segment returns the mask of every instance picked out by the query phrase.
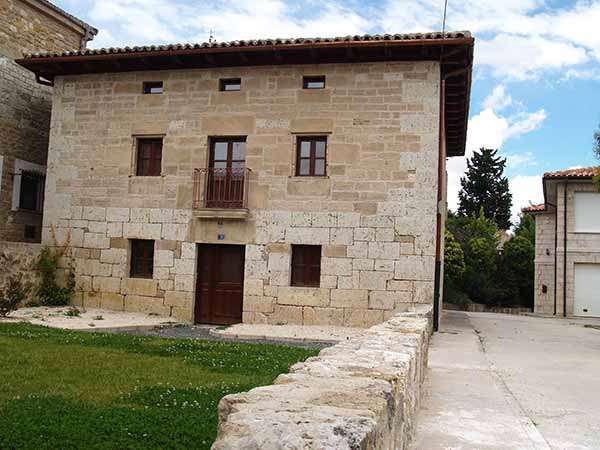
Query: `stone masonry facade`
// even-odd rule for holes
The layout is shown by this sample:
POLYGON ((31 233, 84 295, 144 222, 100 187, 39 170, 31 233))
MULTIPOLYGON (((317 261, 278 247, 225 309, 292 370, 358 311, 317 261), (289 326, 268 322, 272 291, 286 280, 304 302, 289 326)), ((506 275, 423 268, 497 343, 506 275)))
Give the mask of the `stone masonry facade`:
POLYGON ((52 244, 51 228, 60 244, 69 238, 77 273, 78 305, 167 314, 189 323, 194 320, 197 244, 245 244, 244 323, 324 324, 367 327, 388 319, 399 312, 433 302, 439 135, 440 73, 438 62, 383 62, 373 63, 298 65, 182 70, 61 76, 55 79, 46 188, 43 242, 52 244), (193 169, 207 167, 209 139, 224 136, 246 137, 246 166, 251 170, 248 191, 248 218, 239 220, 197 218, 192 208, 193 169), (327 177, 295 177, 296 135, 327 135, 327 177), (322 246, 320 287, 290 287, 291 244, 316 244, 322 246), (135 138, 142 136, 163 136, 162 173, 157 177, 135 177, 135 138), (129 278, 130 239, 155 239, 153 279, 129 278), (326 75, 326 89, 302 90, 302 75, 326 75), (219 79, 236 77, 243 81, 239 92, 219 92, 219 79), (142 95, 142 81, 164 82, 163 94, 142 95))
POLYGON ((46 164, 50 121, 52 88, 37 83, 33 74, 15 63, 14 59, 22 57, 24 53, 77 50, 85 47, 86 29, 45 2, 36 0, 0 0, 0 240, 40 242, 41 237, 42 213, 17 208, 13 200, 13 185, 20 183, 21 160, 29 168, 43 172, 46 164), (33 226, 35 233, 30 237, 25 237, 25 226, 33 226))
POLYGON ((556 254, 556 315, 564 315, 564 264, 565 260, 564 241, 564 217, 565 211, 564 192, 567 188, 567 242, 566 265, 566 316, 573 316, 575 291, 574 284, 575 264, 600 264, 600 234, 594 233, 575 233, 575 222, 574 197, 576 192, 596 192, 597 188, 591 182, 571 181, 567 183, 563 182, 556 185, 556 206, 543 213, 535 214, 536 228, 534 312, 542 314, 554 314, 555 264, 555 252, 556 254), (555 249, 555 226, 557 236, 555 249))

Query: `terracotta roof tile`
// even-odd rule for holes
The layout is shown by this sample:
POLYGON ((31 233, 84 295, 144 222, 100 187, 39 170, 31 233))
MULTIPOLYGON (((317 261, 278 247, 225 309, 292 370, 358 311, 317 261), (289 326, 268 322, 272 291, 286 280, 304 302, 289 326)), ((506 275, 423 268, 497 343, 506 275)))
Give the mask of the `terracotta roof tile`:
POLYGON ((36 58, 111 54, 165 51, 196 49, 200 48, 249 47, 258 47, 262 46, 269 47, 285 47, 303 44, 343 42, 388 41, 430 40, 471 38, 471 33, 467 31, 460 31, 456 32, 438 32, 399 34, 351 35, 338 37, 318 38, 283 38, 248 40, 240 40, 225 42, 213 42, 159 45, 124 47, 115 47, 56 53, 52 52, 27 54, 23 57, 31 59, 36 58))
POLYGON ((574 168, 561 171, 551 172, 547 172, 544 174, 544 178, 590 178, 598 174, 598 167, 589 167, 585 168, 574 168))
POLYGON ((522 208, 522 212, 525 213, 529 213, 544 212, 546 209, 545 204, 541 203, 543 204, 533 204, 527 207, 522 208))

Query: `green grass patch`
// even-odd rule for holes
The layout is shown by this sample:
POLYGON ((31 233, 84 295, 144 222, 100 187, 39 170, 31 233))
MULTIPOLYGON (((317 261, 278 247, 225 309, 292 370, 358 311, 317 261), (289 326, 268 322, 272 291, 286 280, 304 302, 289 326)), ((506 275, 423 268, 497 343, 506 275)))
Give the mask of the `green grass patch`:
POLYGON ((293 347, 150 337, 116 334, 88 333, 53 329, 21 323, 0 324, 0 366, 2 370, 0 388, 0 449, 150 449, 209 448, 217 434, 217 402, 225 395, 268 384, 279 374, 287 371, 292 364, 314 355, 319 351, 293 347))

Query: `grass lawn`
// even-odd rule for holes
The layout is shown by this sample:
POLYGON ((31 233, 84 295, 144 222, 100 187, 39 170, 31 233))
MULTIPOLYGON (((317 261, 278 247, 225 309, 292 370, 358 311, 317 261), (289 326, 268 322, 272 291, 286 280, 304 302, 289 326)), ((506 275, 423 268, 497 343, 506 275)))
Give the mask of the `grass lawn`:
POLYGON ((207 341, 65 331, 20 323, 0 324, 0 449, 150 449, 209 448, 216 436, 218 400, 225 395, 268 384, 279 374, 287 371, 290 365, 316 354, 316 350, 270 345, 240 344, 207 341))

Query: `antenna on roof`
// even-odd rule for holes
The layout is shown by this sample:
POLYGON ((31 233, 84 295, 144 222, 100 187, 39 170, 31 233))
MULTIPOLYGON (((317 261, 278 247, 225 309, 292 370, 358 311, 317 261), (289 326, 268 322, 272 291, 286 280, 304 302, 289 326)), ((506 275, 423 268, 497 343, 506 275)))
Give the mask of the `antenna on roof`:
POLYGON ((208 43, 215 43, 216 41, 214 37, 214 30, 210 29, 212 30, 209 30, 209 36, 208 43))
POLYGON ((447 14, 447 10, 448 0, 445 0, 443 12, 442 29, 442 39, 445 39, 446 18, 447 14))

